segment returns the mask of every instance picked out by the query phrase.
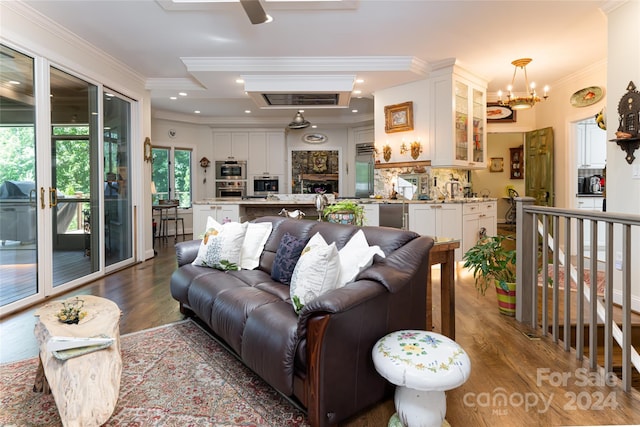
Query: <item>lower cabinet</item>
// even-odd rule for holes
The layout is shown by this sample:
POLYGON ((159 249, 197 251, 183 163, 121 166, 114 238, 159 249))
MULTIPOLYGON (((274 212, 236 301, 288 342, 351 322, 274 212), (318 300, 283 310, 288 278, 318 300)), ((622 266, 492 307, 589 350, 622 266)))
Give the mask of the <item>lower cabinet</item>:
MULTIPOLYGON (((449 204, 436 203, 432 204, 409 204, 409 229, 420 234, 435 237, 447 237, 457 239, 463 239, 461 227, 462 219, 462 204, 454 203, 449 204)), ((461 249, 456 249, 456 261, 462 260, 462 253, 461 249)))
POLYGON ((193 231, 194 239, 197 239, 201 237, 205 231, 208 217, 211 217, 220 223, 231 221, 240 222, 240 212, 239 205, 235 204, 203 204, 199 205, 193 204, 193 231))
POLYGON ((493 201, 489 202, 469 203, 463 205, 463 224, 462 250, 462 254, 475 245, 480 238, 486 236, 495 236, 497 232, 497 202, 493 201))
POLYGON ((362 225, 369 226, 379 226, 379 204, 365 204, 361 206, 363 206, 364 210, 363 214, 364 216, 364 224, 362 225))
MULTIPOLYGON (((602 212, 603 204, 603 197, 579 197, 576 201, 577 209, 581 210, 602 212)), ((591 248, 591 221, 587 220, 583 220, 583 238, 585 251, 591 248)), ((602 222, 598 222, 597 233, 597 244, 598 248, 604 248, 606 243, 606 225, 602 222)))

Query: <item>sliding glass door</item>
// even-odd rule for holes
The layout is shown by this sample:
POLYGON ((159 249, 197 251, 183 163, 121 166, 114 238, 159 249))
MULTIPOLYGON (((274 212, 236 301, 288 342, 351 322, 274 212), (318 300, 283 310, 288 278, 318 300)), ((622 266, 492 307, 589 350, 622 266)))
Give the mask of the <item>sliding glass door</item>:
POLYGON ((100 236, 100 191, 98 167, 99 163, 98 136, 98 88, 94 85, 51 66, 50 73, 51 101, 51 165, 50 185, 48 199, 51 207, 50 226, 52 249, 52 287, 60 286, 99 270, 101 253, 100 236))
POLYGON ((36 151, 34 59, 8 47, 0 45, 0 135, 0 307, 34 297, 38 292, 38 248, 36 215, 37 211, 36 203, 38 199, 36 176, 36 151))
POLYGON ((134 236, 131 173, 131 118, 132 102, 125 97, 49 64, 46 60, 31 57, 0 44, 0 315, 85 283, 111 270, 133 263, 134 236))

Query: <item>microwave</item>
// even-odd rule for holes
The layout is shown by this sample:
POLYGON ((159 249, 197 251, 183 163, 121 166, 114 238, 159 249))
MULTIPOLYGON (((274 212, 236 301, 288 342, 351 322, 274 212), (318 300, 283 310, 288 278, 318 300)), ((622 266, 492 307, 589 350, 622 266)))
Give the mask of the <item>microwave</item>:
POLYGON ((226 160, 228 161, 216 161, 215 166, 216 180, 242 180, 246 179, 246 161, 226 160))
POLYGON ((279 191, 279 177, 265 176, 258 176, 253 178, 253 194, 257 196, 265 196, 269 194, 278 193, 279 191))

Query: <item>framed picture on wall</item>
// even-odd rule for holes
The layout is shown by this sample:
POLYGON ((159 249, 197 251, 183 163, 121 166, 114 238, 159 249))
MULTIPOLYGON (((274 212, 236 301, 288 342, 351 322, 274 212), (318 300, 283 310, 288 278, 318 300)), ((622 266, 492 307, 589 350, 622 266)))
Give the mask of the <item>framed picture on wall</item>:
POLYGON ((407 131, 413 130, 413 103, 410 101, 404 103, 386 106, 384 107, 385 115, 385 132, 389 133, 407 131))
POLYGON ((504 161, 502 157, 494 157, 490 159, 490 172, 503 172, 504 168, 504 161))
POLYGON ((509 106, 502 105, 498 103, 487 103, 486 113, 487 115, 487 123, 514 122, 516 122, 516 111, 512 110, 509 106))

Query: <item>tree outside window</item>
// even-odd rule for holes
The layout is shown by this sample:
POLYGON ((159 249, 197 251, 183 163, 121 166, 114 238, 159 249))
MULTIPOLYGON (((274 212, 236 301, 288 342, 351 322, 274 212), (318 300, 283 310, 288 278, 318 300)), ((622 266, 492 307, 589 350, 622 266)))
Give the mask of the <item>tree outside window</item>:
POLYGON ((188 149, 181 149, 169 147, 154 147, 152 151, 153 165, 152 180, 155 186, 156 192, 153 196, 153 202, 156 203, 160 200, 169 200, 174 199, 179 201, 180 207, 187 208, 191 206, 191 160, 192 152, 188 149))

